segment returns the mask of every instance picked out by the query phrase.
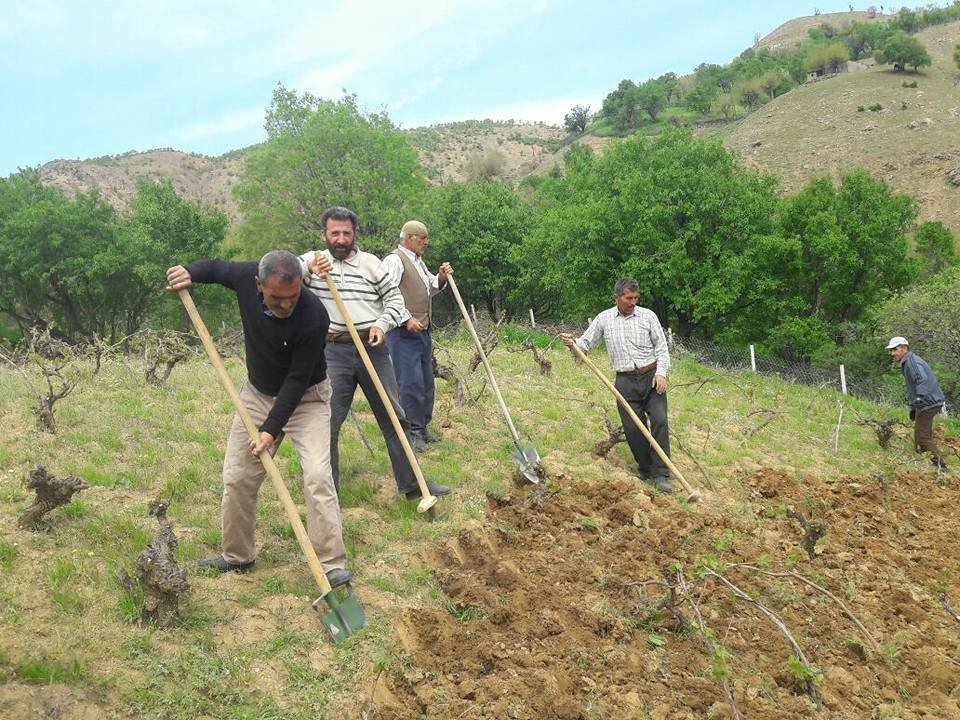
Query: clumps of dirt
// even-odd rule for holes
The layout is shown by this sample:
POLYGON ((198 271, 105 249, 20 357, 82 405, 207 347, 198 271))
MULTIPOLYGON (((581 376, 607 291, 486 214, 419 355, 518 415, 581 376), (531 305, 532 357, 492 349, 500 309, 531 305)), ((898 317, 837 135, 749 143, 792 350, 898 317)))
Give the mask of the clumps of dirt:
POLYGON ((27 508, 17 521, 20 528, 34 530, 45 530, 49 528, 49 522, 45 519, 45 515, 57 507, 67 504, 76 493, 89 488, 89 485, 77 476, 70 476, 63 478, 57 478, 49 474, 44 467, 38 465, 29 474, 26 484, 27 488, 35 491, 35 498, 31 506, 27 508))
POLYGON ((883 499, 881 487, 869 478, 839 478, 830 482, 766 470, 742 478, 754 497, 755 517, 735 518, 700 505, 694 511, 623 477, 588 483, 553 478, 542 484, 488 500, 487 521, 466 526, 432 559, 444 606, 409 609, 398 619, 398 650, 374 692, 375 717, 589 719, 743 717, 766 719, 866 717, 897 707, 903 717, 960 717, 960 659, 956 621, 945 612, 934 590, 960 577, 960 558, 941 549, 955 545, 958 520, 955 492, 935 486, 927 475, 894 477, 883 499), (831 528, 812 560, 799 548, 798 525, 785 514, 793 506, 831 528))
POLYGON ((116 575, 120 583, 140 607, 142 619, 154 621, 159 627, 172 627, 178 625, 180 618, 180 603, 189 589, 186 571, 179 567, 174 556, 177 541, 166 516, 169 503, 155 499, 149 506, 149 514, 156 518, 160 526, 152 539, 136 560, 136 580, 123 568, 118 568, 116 575))

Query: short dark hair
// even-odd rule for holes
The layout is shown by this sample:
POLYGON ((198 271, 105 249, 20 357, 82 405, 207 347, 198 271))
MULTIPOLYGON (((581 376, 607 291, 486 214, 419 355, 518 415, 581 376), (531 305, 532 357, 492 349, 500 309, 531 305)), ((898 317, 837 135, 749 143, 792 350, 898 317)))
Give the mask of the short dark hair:
POLYGON ((258 276, 262 284, 272 277, 276 277, 284 284, 288 284, 294 281, 301 281, 302 275, 300 260, 291 252, 284 250, 274 250, 267 253, 260 259, 258 267, 258 276))
POLYGON ((348 220, 351 222, 353 231, 356 232, 359 221, 357 214, 345 207, 339 206, 335 206, 325 210, 321 217, 321 231, 325 232, 328 220, 332 219, 337 220, 348 220))
POLYGON ((621 277, 616 282, 614 286, 614 295, 618 297, 629 291, 639 291, 639 286, 636 280, 630 277, 621 277))

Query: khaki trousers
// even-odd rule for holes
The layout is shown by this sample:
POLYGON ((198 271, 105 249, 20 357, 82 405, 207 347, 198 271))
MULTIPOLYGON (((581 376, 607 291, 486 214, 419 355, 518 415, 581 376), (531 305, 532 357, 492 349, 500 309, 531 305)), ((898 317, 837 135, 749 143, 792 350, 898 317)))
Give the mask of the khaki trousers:
POLYGON ((936 406, 916 412, 915 419, 915 450, 918 452, 930 452, 934 463, 939 464, 943 464, 943 459, 933 432, 933 422, 936 415, 940 412, 942 405, 936 405, 936 406))
MULTIPOLYGON (((303 484, 308 536, 325 570, 345 567, 346 552, 343 540, 338 498, 334 487, 330 461, 330 409, 331 385, 329 379, 307 388, 301 401, 283 429, 297 451, 303 473, 303 484)), ((257 495, 266 473, 262 464, 249 450, 249 436, 239 416, 235 414, 225 454, 223 472, 224 491, 222 501, 222 542, 224 559, 231 564, 247 563, 256 559, 255 530, 257 495)), ((272 407, 275 398, 262 394, 247 381, 239 393, 256 426, 262 424, 272 407)))

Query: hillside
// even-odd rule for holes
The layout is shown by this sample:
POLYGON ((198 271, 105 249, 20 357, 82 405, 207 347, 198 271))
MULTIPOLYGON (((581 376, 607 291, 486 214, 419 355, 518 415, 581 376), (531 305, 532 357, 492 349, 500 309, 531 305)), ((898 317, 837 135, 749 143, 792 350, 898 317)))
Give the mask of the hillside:
POLYGON ((933 65, 920 73, 894 73, 886 66, 873 66, 861 72, 840 75, 817 83, 805 85, 779 97, 742 120, 727 135, 724 143, 749 165, 782 177, 784 191, 794 192, 815 176, 830 175, 837 179, 845 168, 862 165, 897 189, 918 198, 921 208, 920 219, 938 219, 960 233, 960 188, 947 175, 960 167, 960 91, 957 68, 952 59, 953 47, 960 42, 960 22, 928 28, 917 35, 933 57, 933 65), (917 89, 903 87, 903 83, 917 80, 917 89), (878 103, 883 108, 871 113, 869 107, 878 103))
POLYGON ((233 220, 240 215, 229 190, 242 168, 243 151, 236 151, 214 158, 167 149, 84 160, 56 160, 45 164, 39 169, 44 182, 69 194, 98 187, 105 198, 115 207, 120 208, 134 195, 137 178, 169 179, 178 193, 185 197, 212 205, 224 211, 233 220))
MULTIPOLYGON (((119 209, 133 195, 137 178, 169 178, 177 192, 186 197, 216 206, 235 221, 240 216, 230 191, 242 168, 246 150, 238 150, 215 158, 165 149, 85 160, 55 160, 40 167, 42 181, 69 193, 98 186, 107 200, 119 209)), ((555 154, 567 134, 561 129, 543 124, 502 122, 485 120, 447 124, 407 130, 411 141, 418 151, 431 181, 439 183, 467 179, 471 163, 492 163, 497 175, 515 181, 532 173, 555 154)))
POLYGON ((759 40, 756 47, 774 50, 781 48, 785 48, 798 44, 809 37, 808 31, 825 23, 839 28, 854 22, 877 22, 884 21, 884 17, 878 14, 874 18, 866 11, 855 11, 851 12, 822 13, 818 15, 795 18, 786 22, 759 40))

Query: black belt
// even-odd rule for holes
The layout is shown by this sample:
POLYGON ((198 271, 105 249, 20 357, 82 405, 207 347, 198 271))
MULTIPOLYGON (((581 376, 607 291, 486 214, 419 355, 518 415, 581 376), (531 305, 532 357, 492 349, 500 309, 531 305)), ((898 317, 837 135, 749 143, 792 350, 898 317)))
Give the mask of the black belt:
POLYGON ((640 376, 644 375, 657 368, 657 361, 646 366, 626 371, 618 371, 618 375, 640 376))
MULTIPOLYGON (((352 343, 353 341, 352 337, 348 330, 343 332, 335 333, 328 333, 326 337, 326 342, 339 343, 352 343)), ((358 330, 357 333, 363 342, 368 342, 370 330, 368 328, 363 330, 358 330)))

